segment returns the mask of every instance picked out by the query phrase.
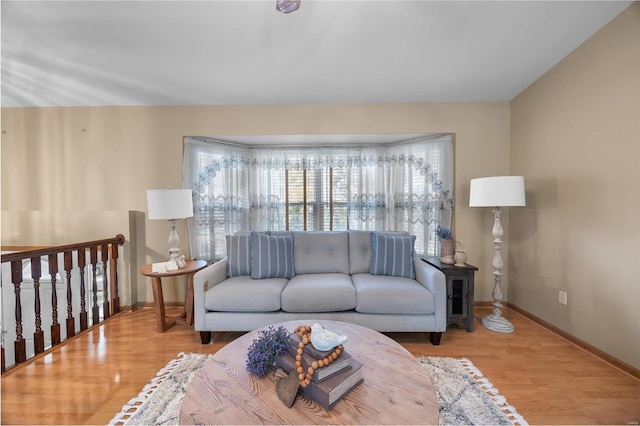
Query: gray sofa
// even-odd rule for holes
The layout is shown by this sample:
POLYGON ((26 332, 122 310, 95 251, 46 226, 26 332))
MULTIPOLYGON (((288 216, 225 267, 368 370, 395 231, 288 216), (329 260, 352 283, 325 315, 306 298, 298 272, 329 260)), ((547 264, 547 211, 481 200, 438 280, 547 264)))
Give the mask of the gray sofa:
POLYGON ((444 274, 421 259, 413 250, 414 238, 405 233, 357 231, 334 232, 322 231, 295 232, 265 233, 238 233, 227 237, 227 257, 197 272, 194 277, 194 327, 200 334, 203 345, 209 343, 213 331, 248 331, 274 323, 291 320, 333 320, 353 323, 382 332, 430 332, 430 342, 437 346, 446 327, 446 288, 444 274))

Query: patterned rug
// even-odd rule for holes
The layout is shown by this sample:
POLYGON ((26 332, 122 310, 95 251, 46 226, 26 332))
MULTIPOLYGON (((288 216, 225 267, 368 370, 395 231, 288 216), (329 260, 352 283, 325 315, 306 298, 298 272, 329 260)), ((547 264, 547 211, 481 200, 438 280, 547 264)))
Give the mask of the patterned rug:
POLYGON ((478 369, 466 358, 459 359, 443 357, 423 357, 417 359, 427 370, 438 398, 440 419, 439 420, 440 425, 528 425, 524 418, 518 414, 515 408, 508 404, 506 399, 478 369))
MULTIPOLYGON (((527 423, 496 389, 468 359, 458 359, 443 357, 420 357, 417 361, 427 369, 437 395, 439 403, 440 425, 527 425, 527 423)), ((139 395, 124 405, 121 411, 110 421, 109 425, 177 425, 181 403, 189 383, 198 370, 210 356, 202 354, 181 354, 158 372, 156 377, 142 389, 139 395)))

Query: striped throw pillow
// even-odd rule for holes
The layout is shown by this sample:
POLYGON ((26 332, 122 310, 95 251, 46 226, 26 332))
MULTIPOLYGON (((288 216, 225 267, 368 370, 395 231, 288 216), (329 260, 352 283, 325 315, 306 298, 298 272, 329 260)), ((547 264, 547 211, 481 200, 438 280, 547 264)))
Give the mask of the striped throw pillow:
POLYGON ((251 273, 251 234, 248 232, 231 235, 226 235, 227 251, 228 262, 227 263, 227 277, 244 276, 249 276, 251 273))
POLYGON ((280 236, 267 235, 254 232, 251 233, 252 245, 252 258, 251 277, 255 279, 270 278, 284 278, 291 279, 295 274, 293 264, 293 239, 292 235, 280 236))
POLYGON ((415 235, 407 236, 397 236, 385 235, 374 232, 370 234, 372 249, 372 255, 369 273, 375 275, 386 275, 416 279, 413 261, 415 235))

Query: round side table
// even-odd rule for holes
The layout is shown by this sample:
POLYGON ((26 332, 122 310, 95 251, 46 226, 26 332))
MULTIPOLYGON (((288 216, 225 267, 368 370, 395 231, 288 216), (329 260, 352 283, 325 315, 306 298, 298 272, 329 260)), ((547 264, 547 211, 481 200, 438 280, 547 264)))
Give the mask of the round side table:
POLYGON ((187 260, 185 268, 175 270, 162 273, 160 272, 152 272, 152 264, 147 264, 140 269, 140 274, 151 277, 154 300, 154 306, 156 311, 157 327, 159 332, 163 332, 177 323, 183 325, 193 325, 193 300, 194 296, 193 283, 193 275, 201 269, 207 266, 207 262, 203 260, 187 260), (176 317, 166 317, 161 280, 164 277, 182 276, 187 275, 187 294, 185 304, 184 312, 180 315, 176 317))

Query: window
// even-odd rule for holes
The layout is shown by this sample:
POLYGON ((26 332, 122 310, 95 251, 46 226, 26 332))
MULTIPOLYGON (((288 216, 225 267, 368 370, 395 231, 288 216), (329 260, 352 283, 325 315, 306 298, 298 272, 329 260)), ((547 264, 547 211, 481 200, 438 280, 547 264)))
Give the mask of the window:
POLYGON ((286 230, 348 230, 346 213, 347 207, 345 190, 334 184, 339 178, 340 172, 330 169, 304 170, 289 170, 284 172, 284 202, 281 207, 285 213, 278 228, 286 230))
POLYGON ((281 231, 314 230, 403 230, 416 235, 416 252, 435 254, 437 246, 435 229, 438 224, 450 227, 453 193, 452 137, 448 135, 393 144, 358 146, 304 147, 272 147, 235 145, 199 138, 186 138, 184 175, 185 187, 193 189, 195 215, 189 226, 193 257, 211 260, 223 257, 226 250, 225 235, 241 230, 281 231))

